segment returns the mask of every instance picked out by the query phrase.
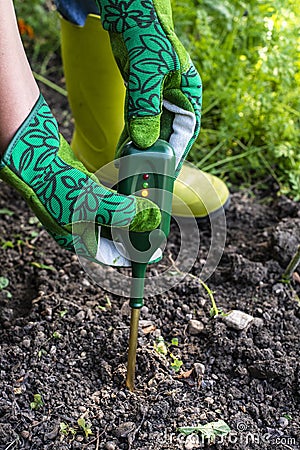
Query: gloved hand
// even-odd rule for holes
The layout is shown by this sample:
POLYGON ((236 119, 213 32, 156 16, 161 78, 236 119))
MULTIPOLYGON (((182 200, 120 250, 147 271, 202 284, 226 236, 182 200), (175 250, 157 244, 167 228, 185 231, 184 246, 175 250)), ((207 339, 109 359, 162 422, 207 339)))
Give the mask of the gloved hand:
POLYGON ((121 195, 104 187, 93 174, 87 171, 83 165, 78 161, 67 143, 59 133, 56 121, 44 99, 41 95, 36 104, 27 118, 17 132, 0 161, 0 177, 18 190, 25 199, 47 230, 62 247, 75 251, 88 258, 107 264, 112 264, 113 253, 118 257, 119 253, 114 250, 113 243, 110 243, 110 258, 106 259, 100 246, 100 232, 98 228, 111 226, 119 228, 129 227, 132 231, 150 231, 159 225, 161 218, 160 210, 153 202, 138 197, 121 195))
POLYGON ((198 135, 200 128, 200 116, 202 92, 200 77, 192 63, 188 54, 174 32, 170 0, 95 0, 99 7, 102 23, 105 30, 109 31, 112 49, 118 66, 127 85, 127 91, 125 109, 125 126, 118 145, 117 156, 124 143, 131 140, 140 148, 145 149, 153 144, 159 137, 169 142, 175 151, 177 163, 176 170, 176 175, 178 175, 184 159, 198 135))

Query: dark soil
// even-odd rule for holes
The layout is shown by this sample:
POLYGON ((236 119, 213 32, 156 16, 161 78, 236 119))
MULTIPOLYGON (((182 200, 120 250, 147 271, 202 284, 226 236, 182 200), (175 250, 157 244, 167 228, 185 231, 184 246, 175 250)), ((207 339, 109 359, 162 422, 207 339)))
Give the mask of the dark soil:
MULTIPOLYGON (((283 272, 300 242, 300 206, 286 198, 259 192, 240 191, 233 194, 231 204, 227 212, 227 241, 222 258, 214 274, 207 282, 214 294, 218 307, 224 311, 241 310, 254 318, 243 331, 234 330, 221 316, 210 320, 210 300, 206 292, 194 278, 188 277, 167 293, 153 297, 142 310, 137 365, 136 390, 133 394, 125 388, 125 381, 129 328, 129 317, 125 299, 106 292, 88 277, 75 256, 59 248, 35 221, 26 204, 14 190, 0 182, 0 246, 1 276, 9 279, 9 285, 0 291, 0 365, 0 450, 131 449, 143 450, 207 448, 218 449, 299 449, 299 396, 300 374, 299 350, 300 306, 300 272, 295 272, 290 285, 280 282, 283 272), (201 425, 223 419, 231 428, 231 433, 211 446, 199 436, 185 437, 178 432, 178 427, 201 425), (157 336, 162 336, 167 344, 178 337, 178 346, 170 346, 166 357, 155 351, 154 346, 157 336), (170 351, 184 364, 178 374, 172 370, 170 351), (83 416, 93 433, 86 437, 76 422, 83 416), (43 404, 37 409, 32 408, 35 394, 41 394, 43 404), (191 328, 191 320, 197 320, 198 332, 191 328), (3 213, 4 208, 11 210, 13 215, 3 213), (66 430, 60 430, 63 422, 66 430)), ((70 117, 65 99, 50 91, 44 93, 69 139, 71 131, 70 117)), ((191 272, 197 276, 210 243, 209 225, 201 225, 201 252, 191 272)), ((169 241, 170 252, 176 251, 179 237, 174 226, 169 241)))

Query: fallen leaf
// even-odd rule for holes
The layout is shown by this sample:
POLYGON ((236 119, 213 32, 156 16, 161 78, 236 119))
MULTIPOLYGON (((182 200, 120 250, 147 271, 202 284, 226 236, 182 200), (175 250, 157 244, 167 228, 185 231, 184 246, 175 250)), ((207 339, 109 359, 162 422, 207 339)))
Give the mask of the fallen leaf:
POLYGON ((154 325, 150 325, 150 326, 143 328, 142 329, 142 330, 144 334, 148 334, 156 330, 156 326, 154 325))
POLYGON ((194 368, 191 369, 182 373, 178 376, 179 380, 181 378, 187 379, 185 378, 189 378, 194 370, 194 368))

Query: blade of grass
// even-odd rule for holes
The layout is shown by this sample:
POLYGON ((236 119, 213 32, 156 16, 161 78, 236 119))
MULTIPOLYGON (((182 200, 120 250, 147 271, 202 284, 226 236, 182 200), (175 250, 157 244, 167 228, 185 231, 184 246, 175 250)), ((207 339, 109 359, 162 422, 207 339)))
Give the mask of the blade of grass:
POLYGON ((43 76, 35 72, 33 72, 33 74, 36 80, 41 82, 47 86, 54 90, 60 94, 65 97, 67 97, 67 91, 56 84, 52 82, 43 76))

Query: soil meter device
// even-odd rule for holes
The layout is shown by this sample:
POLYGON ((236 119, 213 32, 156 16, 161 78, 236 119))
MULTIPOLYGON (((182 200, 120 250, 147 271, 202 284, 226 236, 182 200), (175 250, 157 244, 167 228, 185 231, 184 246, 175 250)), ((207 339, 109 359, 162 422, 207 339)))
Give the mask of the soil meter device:
POLYGON ((140 309, 143 305, 145 275, 148 263, 158 249, 166 242, 170 229, 173 190, 176 159, 172 147, 166 142, 159 139, 154 145, 145 150, 138 149, 131 142, 123 147, 120 159, 118 160, 119 172, 118 192, 126 195, 133 194, 149 199, 158 205, 161 211, 162 219, 158 228, 150 232, 133 232, 119 229, 117 233, 130 257, 132 268, 132 278, 130 296, 131 315, 128 360, 126 385, 133 392, 134 384, 139 317, 140 309))

